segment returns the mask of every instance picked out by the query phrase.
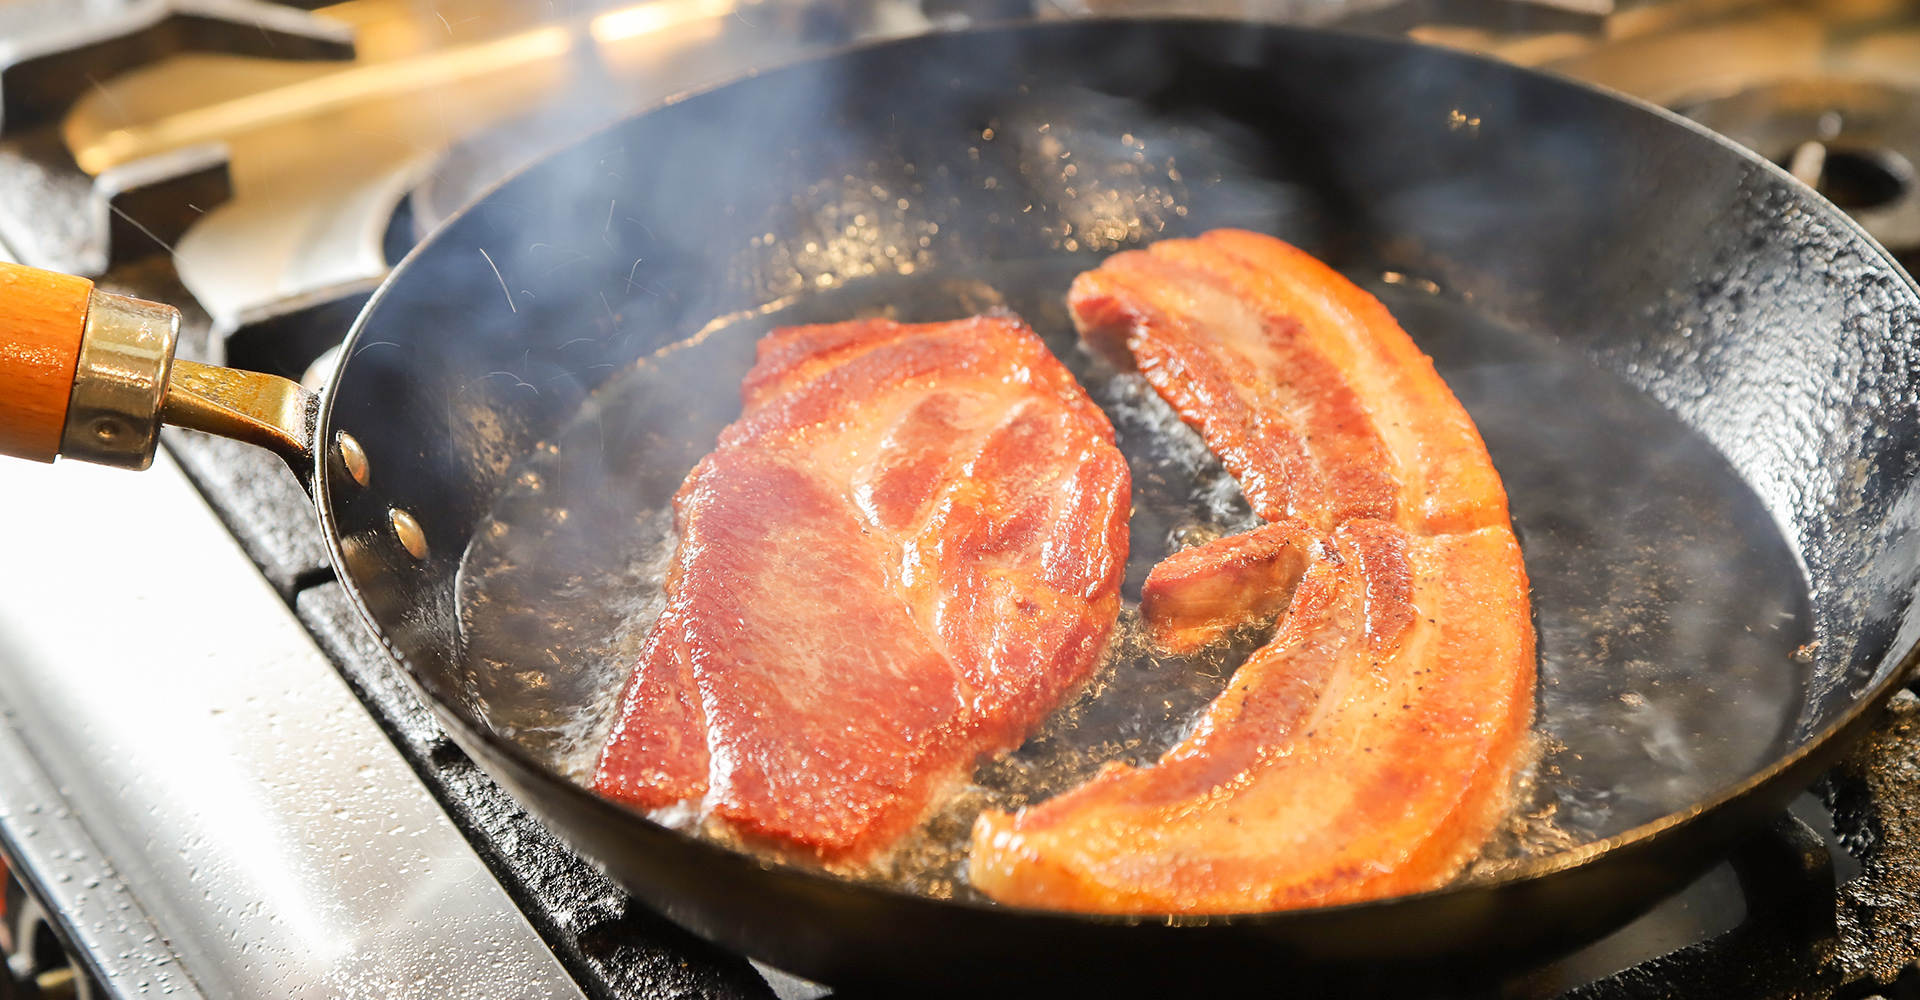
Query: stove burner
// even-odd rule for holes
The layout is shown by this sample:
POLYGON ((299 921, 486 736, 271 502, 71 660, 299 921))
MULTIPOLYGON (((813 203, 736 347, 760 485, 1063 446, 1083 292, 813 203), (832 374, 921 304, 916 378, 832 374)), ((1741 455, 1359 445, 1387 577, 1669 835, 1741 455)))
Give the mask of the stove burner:
POLYGON ((1732 95, 1681 106, 1676 110, 1779 163, 1853 216, 1870 233, 1911 268, 1920 250, 1920 187, 1914 168, 1920 161, 1920 92, 1884 84, 1829 78, 1814 78, 1760 85, 1732 95))
POLYGON ((1903 198, 1913 186, 1913 165, 1904 157, 1889 149, 1865 150, 1834 149, 1810 139, 1795 152, 1790 168, 1799 178, 1813 186, 1838 206, 1849 211, 1880 208, 1903 198), (1800 168, 1803 161, 1812 161, 1811 169, 1800 168))

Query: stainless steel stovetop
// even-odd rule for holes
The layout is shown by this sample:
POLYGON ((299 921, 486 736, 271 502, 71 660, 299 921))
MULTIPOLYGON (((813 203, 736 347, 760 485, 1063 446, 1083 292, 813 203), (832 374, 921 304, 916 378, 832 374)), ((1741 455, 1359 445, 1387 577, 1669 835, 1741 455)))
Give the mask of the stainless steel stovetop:
MULTIPOLYGON (((819 997, 831 991, 700 943, 626 896, 514 804, 449 741, 357 621, 331 573, 305 496, 276 458, 237 444, 172 430, 153 471, 139 475, 75 465, 0 464, 0 846, 17 879, 1 941, 11 959, 4 996, 596 997, 819 997)), ((1189 12, 1330 23, 1469 48, 1586 78, 1682 109, 1749 142, 1832 194, 1895 250, 1919 251, 1920 15, 1903 0, 1671 0, 1616 10, 1610 0, 1201 0, 924 0, 651 0, 637 5, 456 0, 352 0, 314 12, 253 0, 15 0, 0 3, 0 247, 15 260, 95 276, 103 286, 180 304, 190 354, 290 376, 325 377, 325 357, 393 259, 468 197, 543 150, 676 90, 862 38, 929 30, 981 17, 1189 12)), ((1606 941, 1545 969, 1516 969, 1489 997, 1906 997, 1920 985, 1920 701, 1903 694, 1869 743, 1780 819, 1686 891, 1606 941)))

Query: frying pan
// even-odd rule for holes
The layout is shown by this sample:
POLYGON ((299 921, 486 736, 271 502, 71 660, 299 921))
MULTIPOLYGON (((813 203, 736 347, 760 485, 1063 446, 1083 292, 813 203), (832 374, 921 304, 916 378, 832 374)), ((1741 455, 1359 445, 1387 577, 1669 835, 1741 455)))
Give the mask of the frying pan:
MULTIPOLYGON (((166 360, 165 316, 98 293, 82 320, 85 287, 14 274, 10 451, 147 461, 155 414, 275 446, 308 481, 341 579, 458 742, 555 829, 661 913, 716 942, 842 988, 910 982, 916 991, 1180 993, 1206 988, 1306 989, 1330 982, 1436 988, 1562 952, 1619 926, 1696 876, 1813 780, 1873 719, 1914 658, 1920 295, 1884 252, 1839 212, 1770 164, 1679 118, 1581 85, 1460 54, 1375 38, 1212 20, 1035 23, 883 43, 741 80, 667 104, 587 139, 504 182, 411 252, 357 320, 337 376, 318 402, 262 377, 166 360), (1003 304, 1019 309, 1065 358, 1074 351, 1058 301, 1070 277, 1112 250, 1223 225, 1262 229, 1304 246, 1382 295, 1477 417, 1512 497, 1542 638, 1540 806, 1572 846, 1515 857, 1441 891, 1363 904, 1255 915, 1105 917, 1034 911, 898 891, 748 856, 658 825, 567 780, 521 731, 567 672, 491 667, 472 657, 460 577, 496 507, 539 486, 536 463, 597 413, 585 504, 673 487, 732 407, 753 334, 774 322, 880 311, 925 320, 1003 304), (80 376, 69 406, 54 391, 77 350, 80 376)), ((1135 550, 1166 548, 1135 519, 1135 550)))

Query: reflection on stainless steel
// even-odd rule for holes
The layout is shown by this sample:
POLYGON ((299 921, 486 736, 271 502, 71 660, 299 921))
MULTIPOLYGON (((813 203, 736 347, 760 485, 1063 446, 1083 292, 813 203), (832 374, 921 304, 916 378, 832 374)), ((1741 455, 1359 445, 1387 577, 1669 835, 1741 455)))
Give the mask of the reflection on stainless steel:
MULTIPOLYGON (((337 113, 371 100, 410 101, 441 88, 484 84, 489 91, 512 92, 526 107, 538 102, 565 69, 558 62, 572 50, 572 35, 565 26, 553 25, 490 42, 430 53, 417 59, 355 64, 343 70, 324 65, 301 67, 321 72, 285 85, 169 114, 151 121, 131 121, 127 107, 103 91, 84 99, 66 123, 66 139, 81 168, 94 175, 118 164, 195 143, 223 140, 318 115, 337 113), (514 74, 538 65, 551 80, 528 80, 514 74)), ((269 62, 262 70, 278 69, 269 62)))
POLYGON ((350 57, 351 43, 342 27, 286 5, 258 0, 20 0, 0 7, 0 88, 5 90, 5 130, 9 133, 36 128, 58 117, 74 99, 101 80, 139 64, 176 51, 234 50, 293 59, 350 57))
POLYGON ((1721 97, 1762 84, 1821 76, 1842 76, 1911 86, 1920 80, 1920 19, 1899 0, 1861 0, 1820 4, 1791 4, 1765 0, 1718 4, 1708 0, 1678 0, 1622 12, 1608 19, 1602 39, 1585 54, 1546 64, 1551 68, 1670 106, 1721 97))
MULTIPOLYGON (((124 879, 131 906, 118 911, 108 882, 98 910, 80 902, 68 921, 98 913, 103 944, 145 912, 164 932, 190 980, 211 995, 254 997, 580 997, 579 991, 276 595, 269 589, 169 459, 141 477, 69 464, 48 468, 13 462, 0 467, 0 522, 7 525, 8 564, 42 570, 0 576, 0 694, 17 729, 97 846, 124 879)), ((159 978, 166 956, 154 937, 96 950, 111 980, 148 980, 148 996, 189 983, 159 978)), ((9 798, 0 826, 17 838, 36 822, 9 798)), ((72 857, 37 875, 54 879, 89 867, 72 857)))
MULTIPOLYGON (((659 55, 645 46, 650 36, 732 15, 740 4, 757 8, 766 0, 654 0, 493 36, 484 28, 459 32, 437 11, 446 32, 420 30, 417 11, 369 0, 353 0, 322 10, 320 17, 353 25, 359 37, 374 36, 351 64, 297 63, 219 55, 181 57, 124 75, 81 98, 63 123, 62 134, 81 169, 96 175, 114 166, 194 143, 237 140, 279 126, 309 123, 320 116, 355 111, 414 119, 437 119, 441 142, 472 129, 538 107, 569 86, 595 61, 614 72, 659 55), (419 108, 437 98, 454 98, 454 108, 419 108)), ((249 150, 238 158, 326 155, 325 149, 249 150)), ((447 4, 457 17, 465 10, 485 11, 483 4, 447 4)))
MULTIPOLYGON (((51 914, 63 919, 80 959, 95 967, 89 970, 111 995, 160 994, 180 1000, 197 1000, 204 995, 182 966, 177 955, 77 817, 64 794, 47 775, 13 725, 18 710, 1 698, 0 709, 8 723, 0 726, 0 834, 11 858, 34 869, 51 914)), ((15 662, 13 651, 0 642, 0 668, 15 662)), ((6 915, 16 929, 23 925, 15 913, 6 915)))
POLYGON ((645 3, 600 14, 591 20, 590 33, 594 41, 602 45, 610 45, 708 18, 723 17, 733 13, 737 6, 735 0, 651 0, 645 3))
POLYGON ((1093 16, 1152 16, 1192 14, 1202 16, 1239 18, 1284 23, 1317 24, 1392 5, 1397 0, 1045 0, 1033 6, 1043 14, 1063 14, 1070 17, 1093 16))
POLYGON ((157 445, 162 401, 167 388, 181 315, 172 307, 95 290, 91 296, 60 449, 62 457, 138 470, 148 468, 157 445))
POLYGON ((190 158, 126 164, 124 175, 91 177, 79 170, 58 137, 58 124, 76 99, 122 72, 182 52, 216 51, 293 60, 341 60, 353 56, 353 42, 346 27, 279 3, 246 0, 15 0, 0 6, 0 204, 0 230, 12 251, 31 264, 92 276, 118 264, 170 248, 191 219, 225 199, 228 188, 224 164, 194 164, 190 158))

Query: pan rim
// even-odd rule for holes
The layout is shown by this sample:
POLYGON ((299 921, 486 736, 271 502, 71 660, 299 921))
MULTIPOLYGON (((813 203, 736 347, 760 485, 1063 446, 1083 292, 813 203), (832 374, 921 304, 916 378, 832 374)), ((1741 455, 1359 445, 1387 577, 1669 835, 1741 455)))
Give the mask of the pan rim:
MULTIPOLYGON (((437 695, 377 623, 357 586, 345 573, 336 573, 349 602, 406 679, 450 732, 476 742, 580 796, 587 796, 653 828, 720 856, 842 892, 871 893, 907 903, 1086 925, 1191 927, 1272 926, 1385 909, 1462 894, 1500 891, 1582 867, 1602 857, 1700 821, 1778 781, 1874 713, 1920 668, 1920 638, 1899 651, 1899 638, 1887 649, 1879 677, 1861 690, 1839 717, 1756 771, 1680 809, 1611 836, 1518 863, 1492 877, 1456 881, 1434 889, 1353 902, 1277 910, 1227 913, 1091 913, 958 898, 939 898, 751 854, 661 824, 629 805, 602 797, 553 770, 514 741, 469 718, 458 705, 437 695), (1898 660, 1889 668, 1883 665, 1898 652, 1898 660)), ((318 440, 330 440, 338 388, 371 316, 420 258, 457 224, 509 186, 568 151, 587 146, 639 118, 751 79, 875 50, 924 44, 938 39, 992 34, 1075 30, 1091 25, 1210 27, 1286 35, 1333 35, 1403 52, 1416 49, 1563 86, 1627 105, 1706 139, 1804 197, 1833 224, 1873 251, 1919 305, 1920 280, 1897 265, 1891 254, 1856 221, 1775 163, 1690 119, 1632 95, 1557 73, 1519 66, 1479 54, 1348 29, 1265 22, 1208 15, 1157 15, 1145 17, 1100 16, 1056 21, 1005 21, 853 42, 766 68, 754 68, 673 94, 549 150, 483 189, 411 249, 392 269, 356 317, 342 345, 342 368, 321 391, 318 440)), ((335 567, 346 567, 328 462, 316 458, 314 501, 329 553, 335 567)))

